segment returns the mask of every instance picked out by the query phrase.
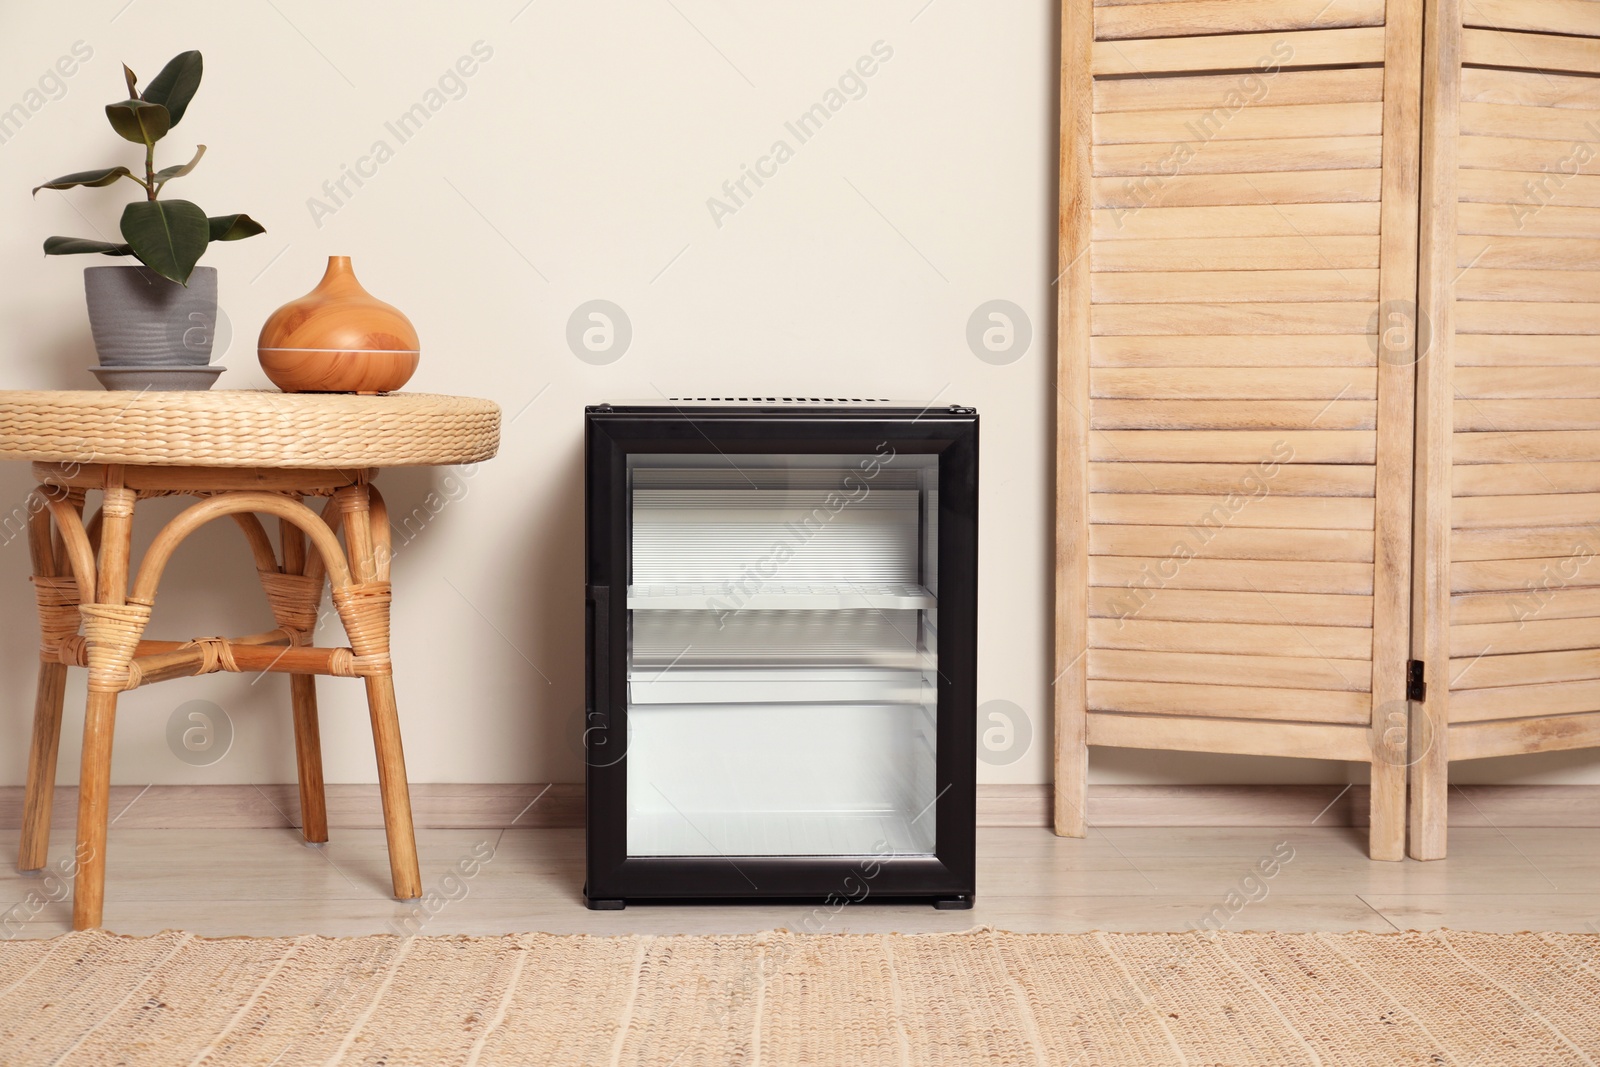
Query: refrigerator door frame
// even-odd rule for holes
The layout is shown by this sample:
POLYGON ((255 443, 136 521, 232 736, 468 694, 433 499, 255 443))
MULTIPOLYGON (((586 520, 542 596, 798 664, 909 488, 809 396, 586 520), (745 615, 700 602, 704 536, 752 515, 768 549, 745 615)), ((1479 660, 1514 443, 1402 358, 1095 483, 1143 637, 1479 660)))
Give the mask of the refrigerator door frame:
POLYGON ((601 405, 587 409, 585 439, 587 663, 585 726, 587 879, 583 895, 591 908, 619 908, 631 901, 821 899, 832 903, 918 899, 943 907, 969 907, 975 888, 978 416, 971 408, 818 409, 616 409, 601 405), (872 454, 885 445, 899 452, 937 455, 939 488, 936 806, 935 848, 932 856, 652 857, 627 855, 627 601, 630 544, 627 457, 638 454, 872 454))

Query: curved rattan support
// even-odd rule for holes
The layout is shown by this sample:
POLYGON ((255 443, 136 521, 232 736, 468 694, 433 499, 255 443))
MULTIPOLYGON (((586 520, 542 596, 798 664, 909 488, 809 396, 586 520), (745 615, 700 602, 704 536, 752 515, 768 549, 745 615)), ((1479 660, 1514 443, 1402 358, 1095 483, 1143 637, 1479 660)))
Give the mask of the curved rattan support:
MULTIPOLYGON (((41 482, 40 488, 51 498, 59 497, 70 504, 78 514, 81 520, 84 510, 85 493, 82 489, 58 487, 46 482, 41 482)), ((63 568, 67 558, 65 546, 60 529, 51 529, 50 538, 55 560, 62 561, 63 568)), ((97 559, 99 549, 96 532, 92 527, 89 531, 91 546, 97 559)))
POLYGON ((97 508, 86 524, 86 533, 92 550, 96 558, 98 558, 102 542, 102 534, 104 522, 104 514, 102 509, 97 508))
POLYGON ((274 571, 278 569, 278 562, 274 549, 265 529, 256 515, 250 512, 234 512, 232 517, 244 534, 249 544, 258 571, 274 571))
MULTIPOLYGON (((45 494, 46 499, 61 499, 77 510, 78 518, 83 518, 83 490, 71 490, 58 485, 53 485, 40 478, 39 492, 45 494)), ((43 533, 44 539, 40 544, 50 544, 51 559, 61 562, 62 571, 66 570, 67 545, 61 538, 61 532, 52 526, 44 526, 43 533)), ((48 522, 48 509, 35 509, 34 515, 38 515, 38 510, 45 510, 46 522, 48 522)), ((94 545, 94 552, 99 553, 99 545, 94 545)), ((89 542, 93 546, 93 536, 89 542)))
POLYGON ((162 574, 176 547, 199 527, 219 517, 245 512, 267 513, 291 522, 304 532, 321 560, 336 591, 352 585, 351 572, 336 537, 324 522, 309 508, 280 494, 262 491, 241 491, 221 494, 191 506, 174 518, 157 536, 144 557, 135 580, 130 600, 143 604, 152 603, 162 574))
POLYGON ((387 506, 381 493, 376 486, 369 483, 366 488, 369 495, 370 523, 377 579, 389 582, 392 556, 392 534, 387 506))
POLYGON ((253 512, 234 512, 232 517, 243 531, 252 551, 259 577, 278 628, 292 645, 310 645, 310 636, 315 627, 323 580, 321 575, 313 577, 284 573, 263 524, 253 512))
MULTIPOLYGON (((339 506, 336 496, 330 496, 324 505, 321 515, 322 520, 336 540, 343 526, 343 512, 339 506)), ((320 581, 327 573, 320 554, 313 553, 307 558, 304 573, 308 576, 316 578, 320 581)))
POLYGON ((48 507, 48 496, 44 491, 45 487, 41 486, 39 490, 29 494, 27 508, 29 527, 28 534, 34 574, 57 575, 65 570, 65 549, 57 550, 51 512, 48 507))
POLYGON ((95 599, 96 573, 95 555, 80 515, 69 499, 53 497, 44 487, 35 491, 50 512, 68 564, 78 587, 81 603, 89 603, 95 599))

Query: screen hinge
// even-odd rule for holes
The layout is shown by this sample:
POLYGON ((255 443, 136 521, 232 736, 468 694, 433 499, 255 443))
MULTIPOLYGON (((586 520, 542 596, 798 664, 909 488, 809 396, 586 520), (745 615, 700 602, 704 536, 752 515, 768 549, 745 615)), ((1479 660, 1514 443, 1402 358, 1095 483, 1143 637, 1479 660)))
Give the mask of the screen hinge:
POLYGON ((1425 666, 1423 661, 1414 659, 1408 662, 1406 698, 1409 701, 1426 702, 1425 666))

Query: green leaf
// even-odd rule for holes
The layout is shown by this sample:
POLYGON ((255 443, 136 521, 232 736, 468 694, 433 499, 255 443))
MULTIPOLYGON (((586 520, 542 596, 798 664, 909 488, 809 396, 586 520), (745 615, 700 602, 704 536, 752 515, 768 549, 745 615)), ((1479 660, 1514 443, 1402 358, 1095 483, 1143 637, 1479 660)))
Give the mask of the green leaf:
POLYGON ((212 217, 208 218, 210 241, 230 241, 242 239, 266 232, 264 227, 247 215, 241 214, 212 217))
POLYGON ((128 244, 116 244, 102 241, 55 236, 46 239, 44 243, 44 251, 46 255, 62 255, 98 253, 115 256, 125 256, 133 254, 128 244))
POLYGON ((107 117, 116 132, 125 139, 138 144, 152 145, 167 133, 171 124, 169 112, 163 106, 135 99, 105 106, 107 117))
POLYGON ((137 81, 136 74, 124 63, 122 68, 124 73, 129 96, 131 98, 138 98, 137 81))
POLYGON ((74 187, 101 187, 111 185, 121 177, 132 177, 131 171, 125 165, 111 168, 78 172, 62 176, 35 187, 32 191, 35 196, 40 189, 64 190, 74 187))
POLYGON ((172 126, 176 126, 181 120, 201 81, 203 66, 201 53, 195 49, 181 53, 172 59, 148 85, 141 96, 143 100, 150 103, 165 106, 170 113, 172 126))
POLYGON ((156 172, 153 177, 157 183, 164 183, 172 179, 186 175, 192 171, 201 159, 207 149, 204 144, 198 146, 197 150, 194 156, 187 164, 171 166, 156 172))
POLYGON ((131 203, 125 208, 121 220, 121 232, 137 258, 160 275, 185 285, 193 269, 209 242, 209 225, 202 209, 191 202, 180 200, 148 200, 131 203))

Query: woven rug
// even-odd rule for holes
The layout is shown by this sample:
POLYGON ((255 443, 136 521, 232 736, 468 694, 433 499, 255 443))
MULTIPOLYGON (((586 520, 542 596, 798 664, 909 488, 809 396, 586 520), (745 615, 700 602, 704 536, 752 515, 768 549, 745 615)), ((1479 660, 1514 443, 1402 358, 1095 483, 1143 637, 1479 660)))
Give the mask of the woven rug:
POLYGON ((177 932, 135 939, 95 932, 0 944, 0 1064, 350 1064, 720 1065, 1170 1064, 1451 1064, 1476 1067, 1594 1063, 1600 1058, 1600 936, 1432 932, 1396 935, 1284 933, 1023 935, 981 929, 967 934, 591 937, 536 934, 499 938, 203 939, 177 932))

